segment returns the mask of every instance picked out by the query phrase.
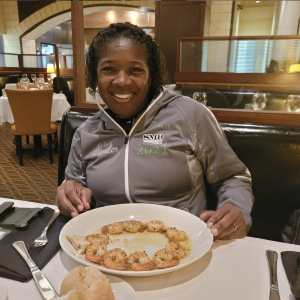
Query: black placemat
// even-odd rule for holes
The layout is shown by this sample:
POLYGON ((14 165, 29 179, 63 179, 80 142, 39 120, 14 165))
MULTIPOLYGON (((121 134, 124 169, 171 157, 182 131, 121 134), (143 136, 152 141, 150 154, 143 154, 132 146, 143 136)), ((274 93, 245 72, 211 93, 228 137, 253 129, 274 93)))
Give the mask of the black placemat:
MULTIPOLYGON (((43 209, 44 215, 36 218, 24 229, 14 229, 0 240, 0 277, 3 277, 23 282, 29 281, 32 277, 30 270, 26 263, 17 251, 13 248, 12 244, 16 241, 24 241, 25 245, 29 246, 36 238, 40 236, 45 227, 52 217, 54 210, 45 206, 43 209)), ((41 269, 45 266, 58 251, 60 249, 59 238, 59 234, 62 228, 71 218, 61 215, 52 223, 47 233, 48 242, 33 259, 37 266, 41 269)))

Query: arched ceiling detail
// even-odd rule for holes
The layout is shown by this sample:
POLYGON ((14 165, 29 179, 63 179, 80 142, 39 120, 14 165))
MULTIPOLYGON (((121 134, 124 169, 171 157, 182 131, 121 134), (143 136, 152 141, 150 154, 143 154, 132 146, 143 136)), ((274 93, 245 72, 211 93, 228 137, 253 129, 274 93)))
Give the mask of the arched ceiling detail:
MULTIPOLYGON (((54 3, 53 3, 38 11, 21 22, 12 32, 16 38, 22 36, 22 39, 35 40, 48 31, 54 27, 58 25, 71 19, 71 5, 69 1, 59 1, 54 3), (46 18, 46 21, 41 21, 46 18), (34 28, 31 31, 30 28, 34 28), (55 15, 52 17, 50 16, 55 15), (28 32, 25 34, 23 33, 28 32)), ((154 1, 126 1, 127 5, 123 5, 120 1, 114 1, 118 5, 102 5, 106 3, 111 4, 111 1, 84 1, 84 15, 88 15, 97 12, 114 10, 115 11, 126 11, 130 10, 140 12, 145 8, 148 10, 154 10, 155 6, 154 1)))

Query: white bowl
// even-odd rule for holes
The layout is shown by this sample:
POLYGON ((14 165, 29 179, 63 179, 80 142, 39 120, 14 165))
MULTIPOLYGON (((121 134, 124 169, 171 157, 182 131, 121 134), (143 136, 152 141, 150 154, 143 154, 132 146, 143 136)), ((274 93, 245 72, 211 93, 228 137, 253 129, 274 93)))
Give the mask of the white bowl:
MULTIPOLYGON (((146 204, 119 204, 95 209, 79 215, 68 222, 61 231, 59 239, 62 249, 71 257, 82 264, 95 267, 106 273, 125 276, 147 276, 158 275, 170 272, 175 271, 191 264, 195 261, 199 259, 209 251, 213 242, 213 237, 205 222, 201 221, 200 218, 181 210, 174 208, 160 205, 146 204), (84 255, 79 255, 76 250, 65 237, 67 235, 80 235, 84 236, 90 234, 103 226, 115 222, 125 221, 126 220, 135 220, 143 222, 148 222, 152 220, 159 220, 163 221, 165 225, 185 231, 190 242, 191 248, 186 258, 181 259, 178 265, 174 267, 166 269, 157 269, 149 271, 121 271, 108 269, 103 266, 92 263, 86 260, 84 255)), ((158 250, 163 249, 165 244, 160 245, 142 245, 150 258, 158 250)), ((125 247, 119 246, 122 248, 126 251, 125 247)))

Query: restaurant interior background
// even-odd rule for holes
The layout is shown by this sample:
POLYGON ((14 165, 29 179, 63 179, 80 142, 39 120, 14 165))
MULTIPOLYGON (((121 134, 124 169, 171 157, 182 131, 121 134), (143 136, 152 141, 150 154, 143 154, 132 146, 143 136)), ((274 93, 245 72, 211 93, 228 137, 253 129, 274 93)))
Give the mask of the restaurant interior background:
MULTIPOLYGON (((169 88, 174 89, 179 93, 192 97, 194 93, 203 92, 207 94, 207 105, 221 123, 226 123, 261 126, 277 126, 272 132, 284 132, 278 126, 284 126, 290 133, 293 126, 297 132, 300 122, 300 105, 297 100, 300 94, 300 37, 299 33, 300 1, 183 1, 0 1, 0 96, 7 83, 15 83, 25 72, 30 79, 32 74, 52 74, 55 93, 63 92, 71 106, 71 110, 81 112, 96 112, 103 103, 99 95, 91 96, 84 79, 85 54, 93 36, 103 27, 113 22, 129 21, 143 27, 145 31, 155 37, 166 57, 171 81, 169 88), (263 94, 263 103, 255 108, 252 101, 255 94, 263 94), (292 99, 293 105, 287 105, 292 99)), ((9 128, 3 124, 0 128, 0 176, 3 180, 0 190, 0 197, 50 203, 54 202, 57 184, 58 164, 58 154, 54 152, 54 163, 50 165, 46 154, 38 159, 31 157, 28 150, 23 167, 19 166, 12 135, 9 128)), ((240 148, 247 145, 244 137, 239 140, 240 148)), ((31 144, 23 146, 30 148, 31 144)), ((297 152, 298 146, 293 148, 297 152)))
POLYGON ((300 70, 300 1, 0 1, 0 78, 2 85, 9 80, 14 80, 23 73, 47 73, 47 64, 53 64, 55 69, 48 69, 55 77, 54 84, 56 91, 63 90, 75 111, 98 111, 97 102, 102 103, 99 95, 91 96, 84 80, 84 55, 95 33, 112 22, 129 21, 142 27, 156 39, 166 57, 171 81, 171 87, 185 95, 192 97, 195 92, 207 92, 207 104, 219 121, 231 121, 245 123, 295 125, 299 124, 300 100, 299 96, 300 70), (256 93, 263 94, 262 104, 255 104, 253 98, 256 93))

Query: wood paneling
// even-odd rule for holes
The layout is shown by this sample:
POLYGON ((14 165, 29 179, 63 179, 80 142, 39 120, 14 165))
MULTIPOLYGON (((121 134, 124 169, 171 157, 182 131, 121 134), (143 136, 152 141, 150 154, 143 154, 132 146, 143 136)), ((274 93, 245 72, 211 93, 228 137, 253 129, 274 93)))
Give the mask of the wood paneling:
POLYGON ((83 1, 71 1, 71 9, 72 31, 73 53, 73 62, 74 84, 74 93, 75 105, 79 104, 80 102, 85 101, 85 67, 84 44, 84 35, 83 1))
POLYGON ((297 126, 300 126, 300 113, 291 113, 279 112, 271 111, 273 112, 263 111, 250 111, 234 109, 235 110, 225 109, 212 109, 211 110, 214 114, 219 122, 250 123, 254 124, 269 125, 297 126))
POLYGON ((19 21, 20 22, 21 22, 32 14, 44 7, 53 3, 57 1, 41 1, 37 0, 33 1, 28 1, 22 0, 24 1, 17 1, 18 3, 19 21))
POLYGON ((204 28, 205 5, 205 1, 156 1, 155 17, 155 37, 162 51, 166 57, 168 70, 170 75, 171 82, 175 82, 174 76, 176 69, 176 57, 177 37, 203 36, 204 28))
POLYGON ((176 72, 175 77, 176 83, 178 87, 200 87, 202 86, 214 88, 233 89, 245 88, 252 89, 277 90, 296 91, 300 92, 300 73, 289 74, 281 73, 227 73, 205 72, 176 72))

